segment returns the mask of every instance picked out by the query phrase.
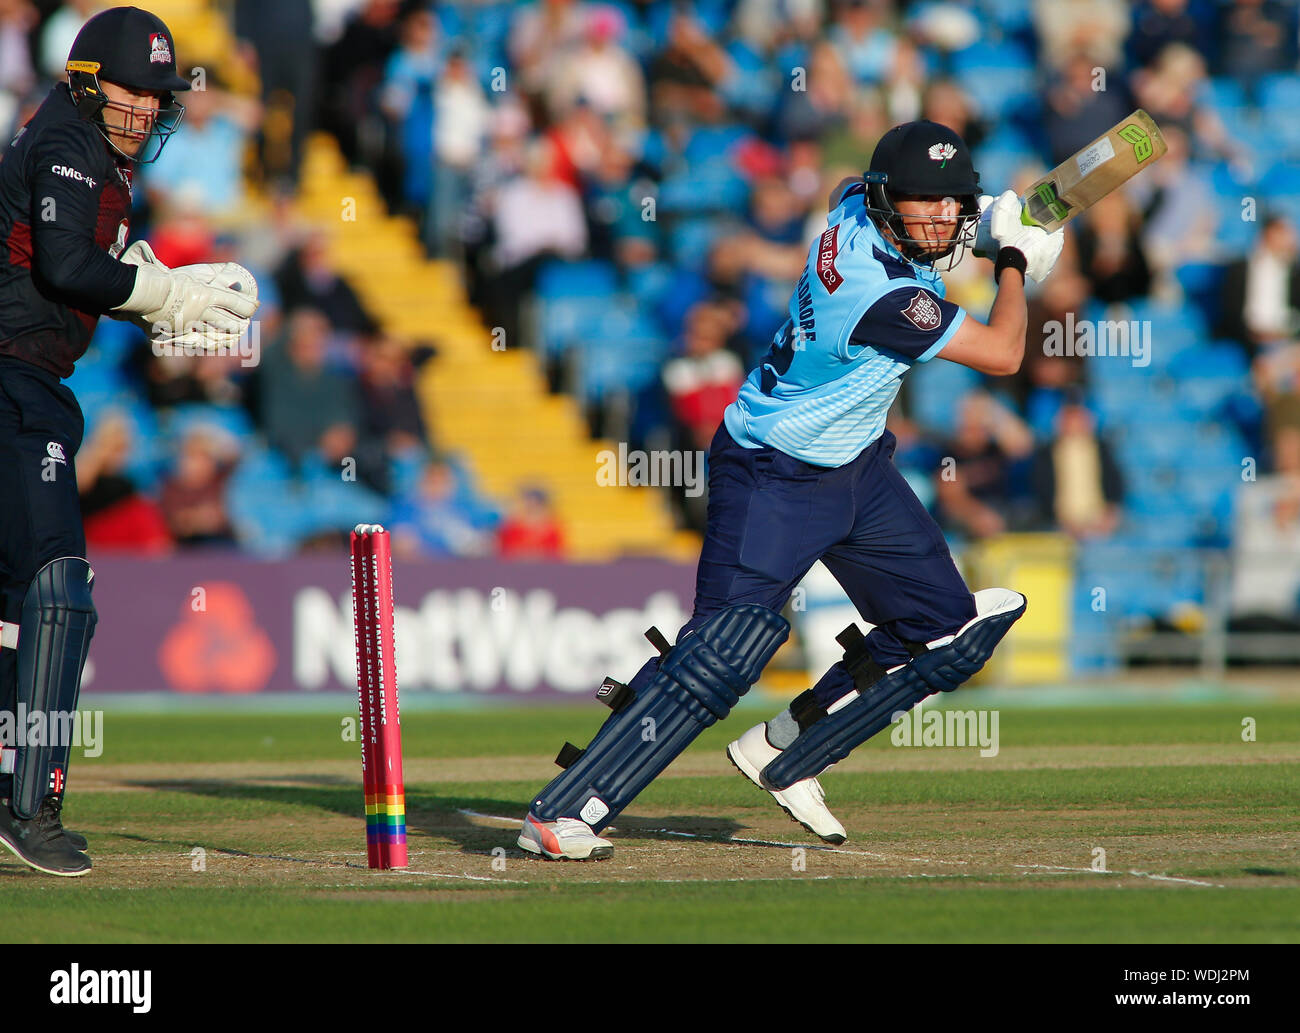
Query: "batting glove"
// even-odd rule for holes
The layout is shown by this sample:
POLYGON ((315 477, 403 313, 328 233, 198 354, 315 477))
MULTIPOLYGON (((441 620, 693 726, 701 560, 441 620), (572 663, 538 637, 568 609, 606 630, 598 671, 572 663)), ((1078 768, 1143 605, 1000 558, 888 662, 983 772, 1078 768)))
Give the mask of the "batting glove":
POLYGON ((1024 225, 1021 218, 1022 203, 1014 191, 1008 190, 991 203, 982 216, 982 223, 986 216, 989 224, 989 234, 997 246, 995 252, 1007 246, 1021 252, 1026 262, 1025 275, 1037 282, 1042 282, 1051 272, 1063 248, 1064 230, 1059 229, 1049 234, 1040 227, 1024 225))

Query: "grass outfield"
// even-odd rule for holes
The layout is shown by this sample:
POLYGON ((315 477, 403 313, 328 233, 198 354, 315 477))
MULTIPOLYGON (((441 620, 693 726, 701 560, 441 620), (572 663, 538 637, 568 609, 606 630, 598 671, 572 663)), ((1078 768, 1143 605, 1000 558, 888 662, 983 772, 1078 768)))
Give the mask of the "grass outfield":
POLYGON ((4 854, 0 861, 0 910, 4 940, 166 941, 645 940, 1231 942, 1300 940, 1300 813, 1300 707, 1265 701, 1046 709, 1001 707, 997 756, 981 757, 977 748, 911 748, 892 745, 883 734, 824 778, 828 800, 852 837, 843 847, 829 848, 789 821, 762 792, 733 772, 721 748, 766 710, 750 710, 709 731, 629 808, 609 834, 617 849, 613 860, 584 864, 541 863, 515 848, 513 832, 532 792, 553 776, 552 757, 565 738, 584 745, 605 712, 597 707, 408 713, 404 720, 410 871, 378 874, 365 868, 358 745, 341 735, 348 701, 339 699, 339 714, 145 713, 110 711, 105 718, 102 757, 73 759, 66 823, 88 834, 96 869, 85 879, 63 880, 37 875, 4 854), (1241 741, 1244 717, 1256 720, 1256 742, 1241 741))

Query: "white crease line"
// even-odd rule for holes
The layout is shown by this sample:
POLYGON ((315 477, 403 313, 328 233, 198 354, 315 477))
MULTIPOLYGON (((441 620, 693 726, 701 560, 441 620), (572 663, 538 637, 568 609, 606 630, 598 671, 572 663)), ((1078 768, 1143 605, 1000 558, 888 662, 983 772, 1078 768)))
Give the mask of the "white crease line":
POLYGON ((1012 867, 1027 869, 1038 869, 1062 872, 1068 872, 1089 873, 1103 875, 1128 875, 1151 879, 1157 881, 1165 881, 1217 888, 1225 888, 1220 884, 1188 878, 1149 873, 1136 870, 1119 871, 1109 870, 1100 870, 1091 868, 1033 864, 1017 864, 1012 867))
POLYGON ((449 879, 463 879, 481 882, 498 883, 513 883, 524 884, 523 880, 504 879, 466 874, 455 874, 394 869, 394 874, 413 876, 449 879))
MULTIPOLYGON (((864 856, 886 861, 928 864, 967 865, 967 861, 950 860, 916 857, 893 858, 889 855, 828 845, 754 839, 742 837, 723 838, 663 828, 653 829, 637 829, 632 832, 670 835, 682 838, 689 838, 722 844, 738 844, 767 846, 783 848, 799 848, 855 856, 864 856)), ((477 812, 470 809, 458 809, 458 813, 466 816, 503 823, 513 828, 522 825, 522 820, 477 812)))
POLYGON ((514 828, 522 827, 523 820, 519 819, 487 814, 468 809, 458 809, 457 813, 470 817, 485 819, 502 823, 514 828))
POLYGON ((869 857, 884 861, 932 864, 965 865, 971 863, 966 861, 915 857, 892 858, 890 855, 823 844, 814 844, 779 841, 770 841, 740 837, 731 837, 724 839, 663 828, 638 831, 696 839, 723 844, 735 844, 756 845, 787 848, 799 848, 829 853, 869 857))
MULTIPOLYGON (((970 861, 917 857, 895 857, 885 854, 821 844, 810 844, 731 837, 725 839, 664 828, 636 831, 653 834, 661 834, 723 844, 756 845, 783 848, 799 848, 830 853, 869 857, 886 862, 965 866, 970 865, 970 861)), ((1149 879, 1218 888, 1224 887, 1220 884, 1183 877, 1162 875, 1132 870, 1125 872, 1096 872, 1096 874, 1125 874, 1149 879)), ((523 823, 515 819, 485 814, 462 808, 459 814, 501 822, 514 826, 523 823)), ((1094 869, 1047 865, 1015 865, 1012 867, 1072 872, 1093 873, 1094 869)))

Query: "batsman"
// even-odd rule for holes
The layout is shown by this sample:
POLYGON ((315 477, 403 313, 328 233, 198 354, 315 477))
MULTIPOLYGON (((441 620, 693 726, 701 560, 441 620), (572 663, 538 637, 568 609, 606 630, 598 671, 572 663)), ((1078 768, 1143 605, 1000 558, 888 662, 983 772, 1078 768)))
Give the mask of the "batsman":
POLYGON ((613 711, 585 750, 566 743, 557 761, 565 770, 532 798, 518 846, 551 860, 611 857, 613 845, 599 833, 707 727, 727 716, 789 634, 780 612, 796 585, 818 559, 833 574, 867 624, 837 636, 845 655, 777 716, 746 731, 726 749, 733 764, 799 823, 828 843, 844 842, 846 831, 827 807, 818 775, 930 694, 956 689, 980 669, 1027 606, 1023 595, 997 587, 971 593, 956 567, 940 530, 892 462, 896 441, 884 424, 904 374, 936 356, 994 376, 1016 373, 1023 359, 1026 329, 1025 277, 1043 281, 1060 255, 1064 233, 1026 224, 1015 192, 983 197, 968 148, 958 134, 937 123, 918 121, 895 127, 881 138, 865 175, 841 183, 832 194, 826 231, 813 243, 789 304, 788 318, 726 412, 710 448, 707 529, 698 566, 693 614, 671 647, 654 628, 647 635, 659 650, 626 685, 607 678, 597 694, 613 711), (995 257, 997 293, 985 325, 946 299, 941 272, 954 267, 972 246, 995 257))
POLYGON ((60 876, 80 876, 92 869, 85 838, 62 827, 72 724, 88 649, 98 619, 92 597, 94 574, 87 560, 74 461, 84 433, 83 414, 71 390, 63 383, 86 350, 100 315, 135 322, 161 347, 210 350, 235 347, 258 307, 256 283, 244 268, 231 264, 166 268, 143 241, 127 246, 134 166, 155 160, 184 113, 174 96, 191 85, 177 74, 172 35, 160 18, 137 8, 119 7, 100 12, 82 27, 67 58, 67 81, 57 84, 0 157, 0 500, 0 702, 10 740, 0 743, 0 844, 37 871, 60 876))

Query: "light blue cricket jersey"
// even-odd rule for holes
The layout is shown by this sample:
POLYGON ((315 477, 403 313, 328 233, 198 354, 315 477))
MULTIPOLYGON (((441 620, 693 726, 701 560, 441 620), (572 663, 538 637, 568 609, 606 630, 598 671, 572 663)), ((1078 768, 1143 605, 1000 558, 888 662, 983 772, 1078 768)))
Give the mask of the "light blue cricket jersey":
POLYGON ((828 229, 811 245, 807 263, 789 303, 790 317, 776 334, 770 351, 743 384, 736 401, 726 408, 723 421, 734 440, 745 447, 771 446, 808 463, 828 467, 845 466, 880 436, 904 375, 914 363, 928 361, 944 347, 963 322, 966 312, 944 299, 945 286, 937 271, 908 262, 884 239, 866 213, 862 184, 857 184, 828 216, 828 229))

